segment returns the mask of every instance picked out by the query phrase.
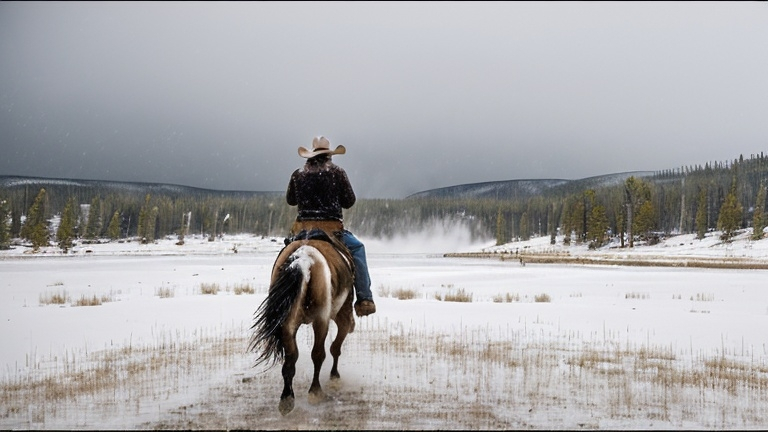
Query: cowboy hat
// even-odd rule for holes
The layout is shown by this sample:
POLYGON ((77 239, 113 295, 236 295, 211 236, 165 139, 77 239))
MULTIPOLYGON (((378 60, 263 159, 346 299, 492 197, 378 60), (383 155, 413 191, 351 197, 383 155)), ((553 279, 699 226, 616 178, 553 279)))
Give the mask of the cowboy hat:
POLYGON ((303 147, 298 147, 298 154, 302 157, 307 158, 311 158, 323 154, 328 154, 332 155, 341 154, 345 154, 346 150, 344 146, 342 145, 337 146, 334 150, 330 150, 330 143, 328 139, 322 136, 313 138, 313 147, 311 151, 303 147))

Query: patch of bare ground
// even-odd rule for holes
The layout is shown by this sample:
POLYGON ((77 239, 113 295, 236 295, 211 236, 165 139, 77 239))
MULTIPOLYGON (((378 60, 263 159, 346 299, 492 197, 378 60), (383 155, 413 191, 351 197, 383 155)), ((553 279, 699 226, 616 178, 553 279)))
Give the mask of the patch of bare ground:
POLYGON ((306 397, 313 369, 309 357, 312 330, 305 325, 299 330, 300 356, 294 386, 296 401, 295 410, 283 417, 277 407, 282 385, 279 366, 265 370, 251 368, 245 334, 205 335, 194 341, 164 343, 144 348, 125 348, 90 354, 88 362, 70 359, 65 367, 1 382, 0 429, 83 429, 96 428, 188 430, 230 429, 259 429, 263 430, 312 429, 364 430, 377 429, 587 429, 700 428, 733 429, 758 428, 768 422, 768 368, 746 356, 721 353, 688 353, 683 355, 668 347, 636 345, 613 341, 575 340, 571 335, 544 341, 523 329, 458 328, 450 334, 432 329, 409 328, 376 320, 362 320, 345 344, 340 362, 341 381, 329 381, 330 356, 326 359, 320 380, 329 399, 313 406, 306 397))
POLYGON ((203 402, 182 407, 167 414, 165 419, 142 427, 161 430, 196 429, 314 430, 433 429, 447 429, 464 430, 478 427, 494 429, 511 428, 511 423, 495 418, 494 407, 473 406, 458 408, 455 398, 443 396, 424 399, 424 392, 413 389, 389 388, 375 384, 366 389, 355 386, 347 389, 343 383, 336 387, 326 382, 327 401, 314 405, 308 403, 305 393, 296 387, 297 398, 294 410, 284 417, 277 411, 277 400, 281 390, 279 369, 266 376, 244 378, 241 374, 233 377, 227 385, 214 388, 203 402))
POLYGON ((342 379, 337 383, 321 380, 330 399, 317 405, 308 403, 306 392, 311 373, 308 362, 298 373, 294 388, 297 396, 295 410, 284 417, 278 413, 277 402, 281 387, 279 367, 263 373, 240 373, 230 377, 226 384, 212 389, 201 402, 167 413, 162 421, 142 426, 154 429, 329 429, 352 430, 391 429, 407 430, 442 429, 511 429, 564 428, 569 429, 642 428, 752 428, 764 423, 766 413, 763 408, 768 400, 768 376, 765 367, 738 360, 726 361, 721 357, 701 358, 692 365, 689 359, 681 359, 668 348, 652 346, 622 347, 612 342, 591 345, 525 341, 524 335, 513 332, 507 339, 489 343, 483 330, 465 329, 454 335, 416 330, 405 331, 378 327, 363 329, 342 358, 342 379))

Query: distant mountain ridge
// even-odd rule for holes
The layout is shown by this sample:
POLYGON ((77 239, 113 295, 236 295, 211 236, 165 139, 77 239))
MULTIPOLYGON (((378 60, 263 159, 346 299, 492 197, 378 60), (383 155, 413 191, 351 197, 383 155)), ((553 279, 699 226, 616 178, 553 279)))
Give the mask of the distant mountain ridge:
POLYGON ((207 189, 171 184, 96 180, 68 179, 0 175, 0 188, 15 189, 30 186, 37 188, 44 187, 65 187, 92 189, 100 189, 108 191, 133 193, 138 194, 156 194, 173 196, 192 195, 242 196, 281 194, 284 192, 268 191, 232 191, 207 189))
MULTIPOLYGON (((408 195, 405 199, 418 198, 475 198, 498 199, 523 199, 549 193, 565 192, 575 189, 597 188, 616 185, 621 183, 631 176, 640 177, 649 177, 656 173, 651 171, 636 171, 595 176, 577 180, 555 179, 524 179, 484 182, 451 186, 427 190, 408 195)), ((0 189, 16 189, 28 186, 36 188, 47 187, 89 189, 98 189, 142 195, 146 194, 175 196, 192 195, 208 195, 240 197, 271 195, 283 195, 283 191, 235 191, 206 189, 173 184, 73 179, 69 179, 0 175, 0 189)))
POLYGON ((479 198, 494 199, 527 198, 551 192, 555 193, 575 189, 585 189, 612 186, 622 183, 628 178, 632 176, 640 178, 652 176, 656 172, 648 171, 633 171, 635 172, 616 173, 585 178, 576 180, 554 179, 532 179, 485 182, 444 187, 419 192, 409 195, 405 199, 416 198, 479 198))

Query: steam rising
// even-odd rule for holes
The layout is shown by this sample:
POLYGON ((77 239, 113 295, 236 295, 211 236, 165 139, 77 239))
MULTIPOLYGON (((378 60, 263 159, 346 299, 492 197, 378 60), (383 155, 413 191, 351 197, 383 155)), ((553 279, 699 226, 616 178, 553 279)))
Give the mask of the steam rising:
POLYGON ((367 253, 380 254, 391 254, 446 253, 476 250, 491 246, 496 243, 493 239, 478 239, 473 237, 470 227, 465 223, 456 220, 444 222, 436 221, 430 226, 424 229, 394 236, 386 239, 361 238, 365 245, 367 253))

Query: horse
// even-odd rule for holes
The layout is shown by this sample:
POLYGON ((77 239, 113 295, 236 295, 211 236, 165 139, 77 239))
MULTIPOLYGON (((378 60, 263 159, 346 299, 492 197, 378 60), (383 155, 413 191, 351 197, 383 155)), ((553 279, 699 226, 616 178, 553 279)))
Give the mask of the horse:
POLYGON ((332 381, 339 379, 338 362, 342 345, 347 335, 354 331, 355 324, 352 305, 353 298, 354 266, 351 256, 342 242, 337 239, 334 233, 339 227, 318 222, 296 222, 291 231, 297 234, 290 240, 286 238, 286 245, 278 255, 273 266, 268 294, 257 310, 248 351, 259 353, 255 365, 268 364, 270 368, 283 359, 282 374, 284 384, 278 408, 283 416, 293 411, 295 398, 292 385, 299 353, 296 341, 296 334, 301 325, 310 324, 314 332, 314 342, 311 355, 314 366, 314 375, 309 391, 309 402, 315 404, 327 399, 319 381, 320 370, 326 356, 325 343, 331 319, 336 323, 337 333, 330 347, 333 363, 330 375, 332 381))

